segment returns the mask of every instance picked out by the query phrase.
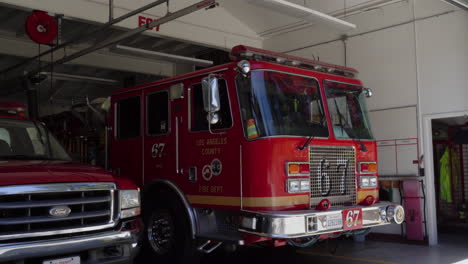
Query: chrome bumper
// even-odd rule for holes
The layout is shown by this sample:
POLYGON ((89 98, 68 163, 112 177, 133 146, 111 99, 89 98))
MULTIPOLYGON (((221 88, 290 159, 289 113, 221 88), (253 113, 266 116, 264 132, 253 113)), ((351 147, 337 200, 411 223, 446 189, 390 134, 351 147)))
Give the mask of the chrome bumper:
POLYGON ((358 208, 362 208, 362 226, 360 229, 390 224, 401 224, 404 219, 404 209, 399 205, 391 203, 378 203, 371 206, 357 206, 345 207, 324 211, 311 210, 291 211, 263 211, 259 212, 247 211, 243 211, 239 231, 260 236, 272 238, 291 238, 306 237, 325 234, 329 234, 346 231, 343 227, 343 211, 347 209, 358 208), (333 219, 335 225, 330 227, 326 225, 333 219))
MULTIPOLYGON (((130 231, 108 231, 103 233, 79 236, 70 238, 61 238, 46 240, 0 244, 0 263, 8 261, 29 259, 34 258, 41 258, 52 259, 56 256, 67 254, 76 255, 83 252, 95 250, 103 250, 115 246, 123 246, 122 251, 122 257, 117 257, 109 258, 109 262, 104 259, 96 261, 100 263, 127 263, 136 255, 139 249, 139 230, 134 230, 130 231)), ((88 262, 96 263, 94 259, 88 262)), ((89 261, 82 261, 83 264, 89 261)))

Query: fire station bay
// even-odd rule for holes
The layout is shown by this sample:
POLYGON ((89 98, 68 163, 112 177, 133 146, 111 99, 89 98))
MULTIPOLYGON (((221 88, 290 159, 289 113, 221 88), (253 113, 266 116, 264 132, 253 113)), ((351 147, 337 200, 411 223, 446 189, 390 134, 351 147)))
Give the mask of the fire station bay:
POLYGON ((269 264, 283 263, 317 264, 468 264, 468 0, 67 0, 0 0, 0 264, 269 264))

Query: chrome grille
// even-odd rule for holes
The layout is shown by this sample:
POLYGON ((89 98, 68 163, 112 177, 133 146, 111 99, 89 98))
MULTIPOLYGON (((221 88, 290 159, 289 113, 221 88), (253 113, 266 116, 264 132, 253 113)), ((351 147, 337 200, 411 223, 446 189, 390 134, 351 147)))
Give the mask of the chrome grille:
POLYGON ((311 207, 313 208, 323 199, 329 199, 333 207, 334 206, 352 205, 356 204, 356 172, 355 168, 356 160, 354 147, 332 146, 311 146, 309 152, 311 178, 311 207))
POLYGON ((75 183, 71 184, 56 184, 34 185, 0 187, 0 240, 17 239, 23 238, 67 234, 97 230, 112 227, 114 223, 114 203, 115 185, 111 183, 75 183), (57 208, 67 208, 65 215, 59 216, 55 215, 50 211, 57 208))

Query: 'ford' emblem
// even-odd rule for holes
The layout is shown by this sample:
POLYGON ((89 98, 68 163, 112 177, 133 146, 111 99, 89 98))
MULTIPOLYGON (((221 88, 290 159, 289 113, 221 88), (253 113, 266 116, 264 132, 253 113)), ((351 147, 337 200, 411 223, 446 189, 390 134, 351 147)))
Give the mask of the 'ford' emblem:
POLYGON ((54 217, 66 217, 71 213, 71 209, 67 206, 54 206, 56 207, 52 207, 49 211, 49 214, 54 217))

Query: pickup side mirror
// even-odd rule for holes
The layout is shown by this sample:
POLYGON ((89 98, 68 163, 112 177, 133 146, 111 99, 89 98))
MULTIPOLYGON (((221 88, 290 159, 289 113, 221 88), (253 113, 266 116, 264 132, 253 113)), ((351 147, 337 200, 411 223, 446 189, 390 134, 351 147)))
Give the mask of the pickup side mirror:
POLYGON ((215 75, 211 74, 202 80, 202 86, 203 98, 204 110, 209 113, 207 117, 210 124, 216 124, 219 120, 219 115, 215 112, 217 112, 221 109, 219 94, 218 79, 215 75))

